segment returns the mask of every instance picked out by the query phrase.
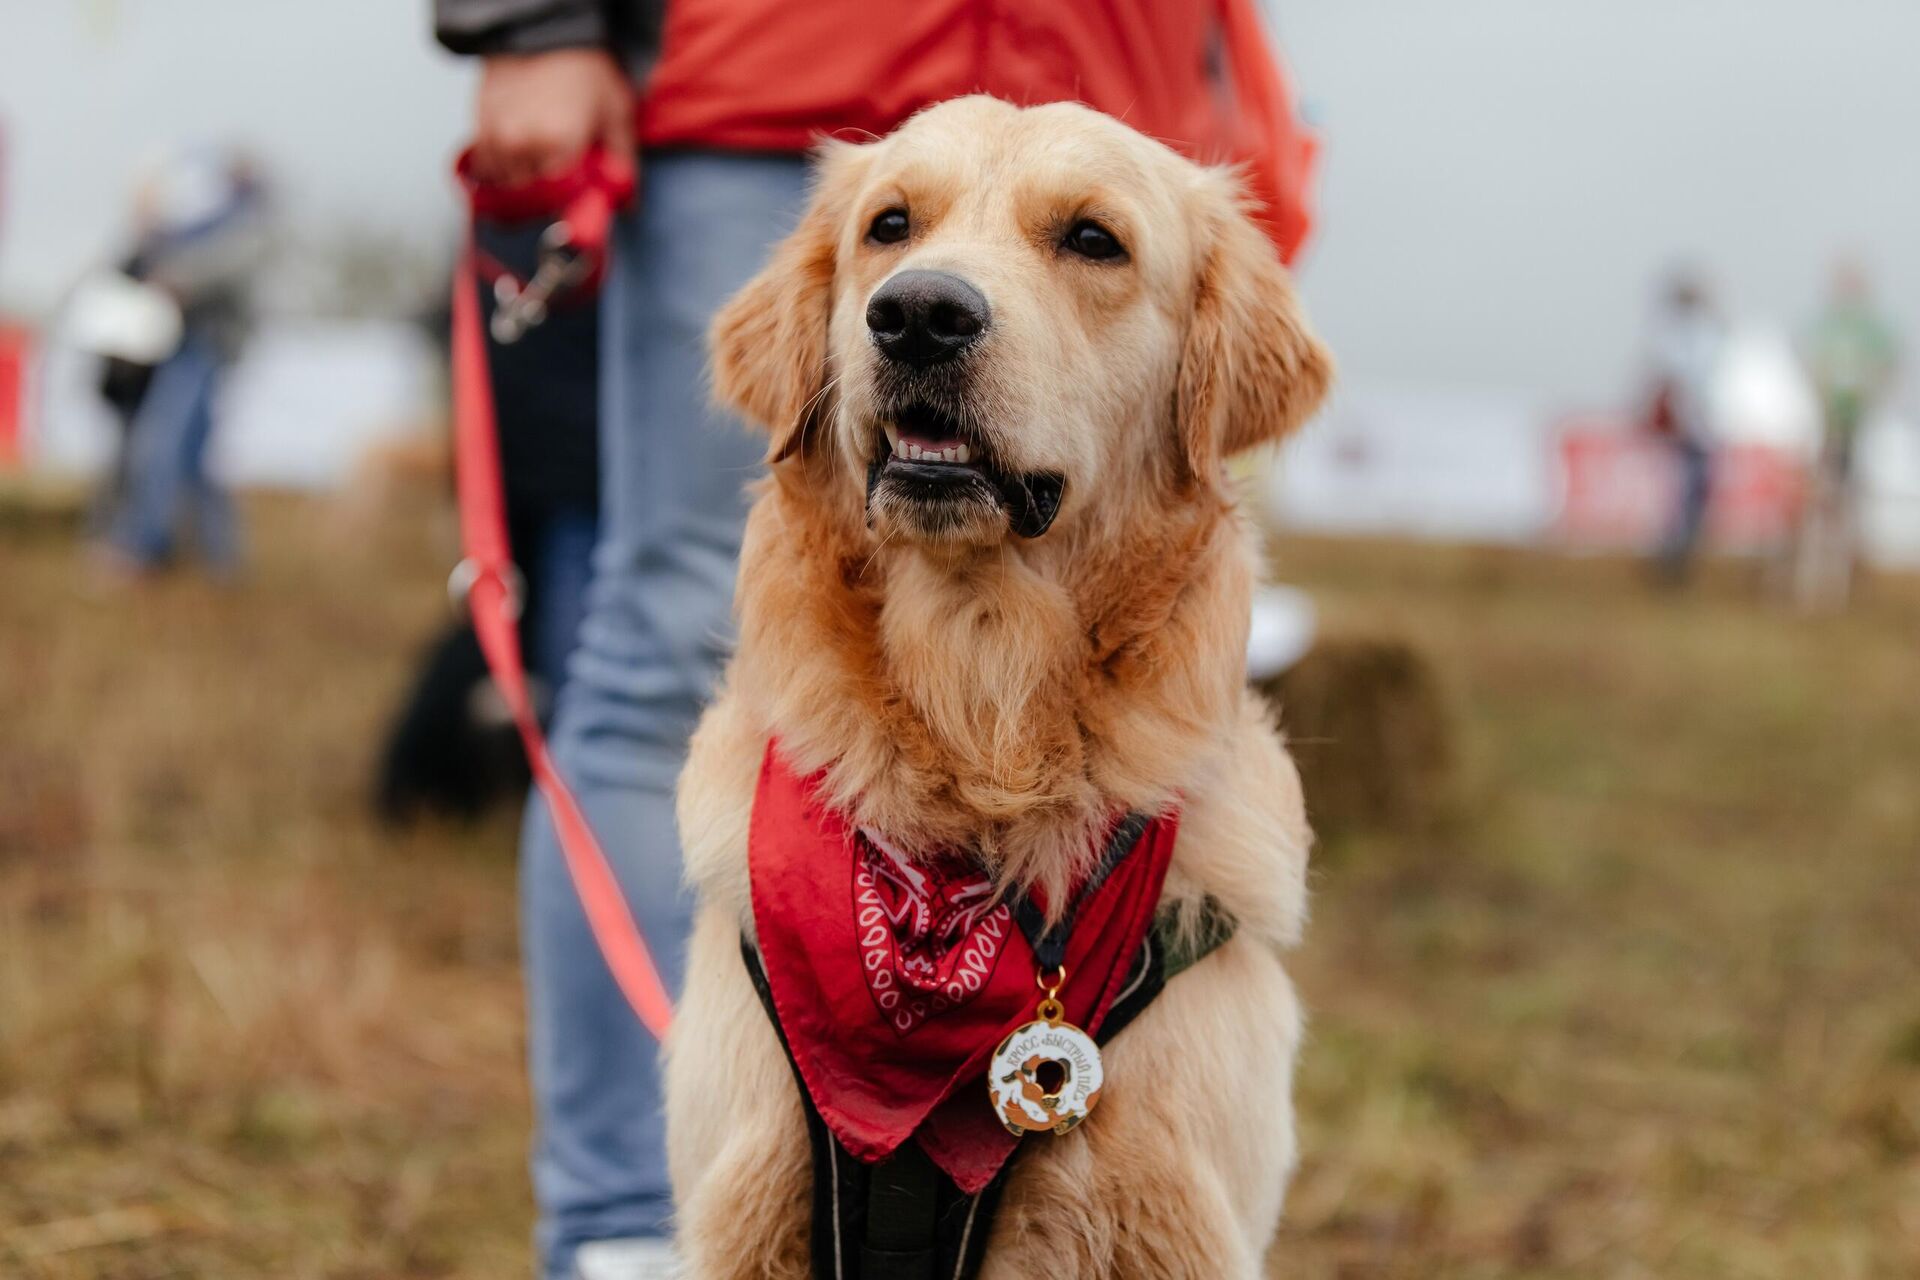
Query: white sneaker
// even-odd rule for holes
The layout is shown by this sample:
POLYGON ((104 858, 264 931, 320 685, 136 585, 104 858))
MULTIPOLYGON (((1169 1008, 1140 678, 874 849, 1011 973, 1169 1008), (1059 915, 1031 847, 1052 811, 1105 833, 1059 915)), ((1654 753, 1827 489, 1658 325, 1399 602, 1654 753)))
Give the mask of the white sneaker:
POLYGON ((575 1268, 579 1280, 679 1280, 682 1270, 679 1256, 669 1240, 657 1238, 629 1238, 592 1241, 581 1245, 575 1254, 575 1268))

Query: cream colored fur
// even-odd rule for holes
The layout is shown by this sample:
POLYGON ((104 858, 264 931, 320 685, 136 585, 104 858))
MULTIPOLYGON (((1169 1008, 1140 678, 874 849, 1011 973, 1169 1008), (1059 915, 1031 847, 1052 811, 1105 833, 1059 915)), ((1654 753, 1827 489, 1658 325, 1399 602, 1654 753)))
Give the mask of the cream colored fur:
POLYGON ((718 394, 770 430, 772 467, 749 519, 737 601, 741 639, 722 692, 698 729, 679 792, 683 848, 701 907, 668 1065, 669 1138, 684 1250, 698 1280, 806 1277, 810 1159, 795 1082, 738 957, 739 934, 750 929, 746 834, 758 767, 773 736, 802 770, 823 768, 839 805, 908 848, 962 844, 982 850, 1007 881, 1062 886, 1080 870, 1113 813, 1179 806, 1183 820, 1165 899, 1191 912, 1210 896, 1239 922, 1235 939, 1185 974, 1105 1051, 1108 1082, 1099 1111, 1074 1135, 1026 1139, 991 1238, 984 1276, 1227 1280, 1260 1275, 1295 1156, 1289 1088, 1301 1017, 1280 957, 1303 927, 1308 835, 1296 774, 1265 712, 1243 687, 1243 655, 1256 553, 1220 470, 1226 454, 1281 437, 1318 404, 1331 373, 1271 247, 1242 207, 1230 174, 1200 168, 1107 118, 1068 104, 1024 110, 976 97, 928 110, 884 141, 826 151, 813 202, 800 227, 714 325, 718 394), (1015 540, 1002 519, 936 535, 891 512, 867 525, 863 481, 880 422, 864 303, 880 282, 910 266, 961 273, 991 300, 994 323, 973 362, 994 454, 1010 467, 1065 474, 1067 495, 1054 529, 1034 541, 1015 540), (1089 263, 1059 251, 1058 236, 1079 217, 1096 217, 1127 245, 1125 262, 1089 263), (876 212, 906 207, 915 227, 907 244, 876 245, 863 234, 876 212))

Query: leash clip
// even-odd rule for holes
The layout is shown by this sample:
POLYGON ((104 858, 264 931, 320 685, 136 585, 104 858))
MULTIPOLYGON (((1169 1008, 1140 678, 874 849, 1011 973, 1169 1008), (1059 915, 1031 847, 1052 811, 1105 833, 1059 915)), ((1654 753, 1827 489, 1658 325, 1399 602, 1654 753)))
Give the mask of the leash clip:
POLYGON ((503 610, 509 621, 518 622, 523 610, 526 594, 526 581, 518 566, 509 562, 497 570, 489 570, 473 557, 465 557, 460 560, 449 574, 447 589, 449 600, 456 612, 464 614, 467 610, 472 590, 482 577, 491 574, 498 577, 503 589, 503 610))
POLYGON ((496 305, 489 328, 495 343, 511 346, 547 318, 553 298, 590 277, 595 265, 594 256, 575 243, 571 226, 564 220, 552 223, 541 236, 537 269, 524 283, 507 273, 500 276, 493 282, 496 305))

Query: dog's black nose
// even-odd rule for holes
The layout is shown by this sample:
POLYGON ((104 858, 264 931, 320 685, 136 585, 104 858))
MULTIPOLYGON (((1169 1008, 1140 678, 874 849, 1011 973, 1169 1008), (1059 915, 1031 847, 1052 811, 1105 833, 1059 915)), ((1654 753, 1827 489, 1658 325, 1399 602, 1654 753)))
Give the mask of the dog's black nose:
POLYGON ((989 325, 990 311, 985 297, 969 283, 950 273, 926 270, 911 270, 897 273, 873 294, 865 314, 872 337, 886 358, 919 368, 953 359, 976 341, 989 325))

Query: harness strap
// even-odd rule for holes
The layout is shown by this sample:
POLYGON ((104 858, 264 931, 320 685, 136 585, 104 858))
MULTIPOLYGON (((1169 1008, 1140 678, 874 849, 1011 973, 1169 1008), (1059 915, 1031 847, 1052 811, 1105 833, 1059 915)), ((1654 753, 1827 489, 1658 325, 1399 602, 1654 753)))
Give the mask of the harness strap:
POLYGON ((770 987, 755 946, 743 935, 740 948, 744 965, 793 1070, 807 1125, 814 1174, 811 1251, 815 1280, 970 1280, 977 1275, 1011 1163, 976 1195, 966 1195, 910 1140, 885 1161, 864 1163, 840 1146, 809 1097, 776 1014, 770 987))
POLYGON ((1126 980, 1095 1037, 1103 1045, 1119 1034, 1161 994, 1172 979, 1230 940, 1237 924, 1210 896, 1202 902, 1197 926, 1182 926, 1178 911, 1164 907, 1159 913, 1126 980))
POLYGON ((1049 929, 1046 923, 1045 914, 1024 892, 1011 904, 1015 918, 1029 942, 1040 971, 1059 970, 1064 960, 1081 901, 1092 896, 1133 850, 1152 821, 1150 815, 1129 812, 1115 826, 1098 862, 1077 896, 1070 900, 1061 919, 1049 929))
POLYGON ((935 1280, 935 1256, 939 1179, 943 1176, 915 1142, 908 1142, 891 1157, 872 1168, 867 1193, 867 1233, 861 1252, 861 1276, 892 1277, 896 1280, 935 1280))

